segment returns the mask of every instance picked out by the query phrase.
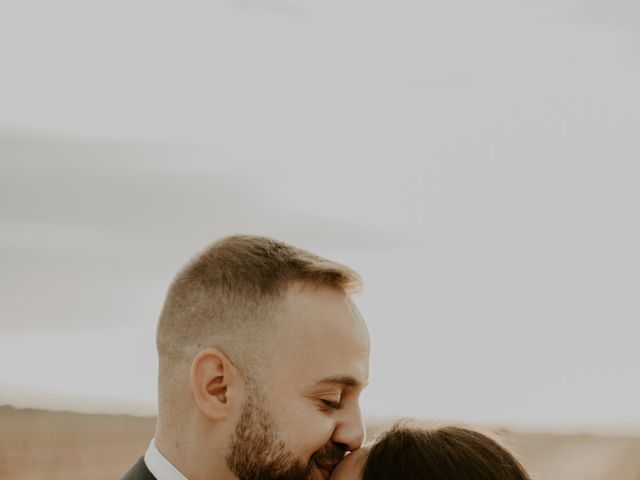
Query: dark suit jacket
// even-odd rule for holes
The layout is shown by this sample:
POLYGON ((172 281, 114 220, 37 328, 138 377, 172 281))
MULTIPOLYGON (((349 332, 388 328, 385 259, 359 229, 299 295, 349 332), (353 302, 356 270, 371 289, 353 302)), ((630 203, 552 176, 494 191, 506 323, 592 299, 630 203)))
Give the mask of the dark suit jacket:
POLYGON ((143 456, 138 461, 120 480, 157 480, 151 473, 146 466, 143 456))

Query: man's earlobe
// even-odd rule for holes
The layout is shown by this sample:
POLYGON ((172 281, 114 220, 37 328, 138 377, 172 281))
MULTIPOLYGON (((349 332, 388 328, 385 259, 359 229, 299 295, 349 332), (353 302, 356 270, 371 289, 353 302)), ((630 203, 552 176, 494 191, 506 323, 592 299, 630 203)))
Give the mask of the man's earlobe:
POLYGON ((196 403, 204 415, 212 419, 222 419, 228 416, 230 412, 230 389, 235 388, 236 374, 235 369, 227 357, 217 349, 207 349, 198 353, 191 364, 191 384, 196 403))

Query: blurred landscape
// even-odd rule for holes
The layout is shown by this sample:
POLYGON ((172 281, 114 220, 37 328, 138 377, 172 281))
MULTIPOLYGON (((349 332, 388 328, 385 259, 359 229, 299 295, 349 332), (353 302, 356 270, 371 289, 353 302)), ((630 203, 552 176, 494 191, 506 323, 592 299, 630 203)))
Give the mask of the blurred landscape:
MULTIPOLYGON (((145 451, 154 431, 155 418, 124 415, 101 415, 14 408, 4 405, 0 410, 0 479, 33 480, 45 478, 52 480, 117 480, 145 451)), ((516 452, 523 463, 537 480, 637 480, 640 476, 640 437, 631 437, 581 434, 563 434, 517 431, 501 428, 495 432, 516 452)), ((378 427, 370 422, 369 433, 374 435, 378 427)))

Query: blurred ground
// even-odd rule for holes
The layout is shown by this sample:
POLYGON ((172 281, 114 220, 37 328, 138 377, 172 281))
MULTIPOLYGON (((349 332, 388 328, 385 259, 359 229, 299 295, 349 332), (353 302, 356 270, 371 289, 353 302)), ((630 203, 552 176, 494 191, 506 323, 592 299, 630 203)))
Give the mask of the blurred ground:
MULTIPOLYGON (((25 409, 20 410, 5 406, 0 408, 0 479, 31 480, 46 478, 50 480, 74 480, 78 479, 107 480, 118 479, 143 452, 153 434, 155 419, 151 417, 137 417, 122 415, 95 415, 25 409)), ((640 476, 640 438, 588 435, 576 435, 517 432, 501 429, 497 433, 518 452, 519 457, 537 480, 638 480, 640 476)), ((375 425, 369 433, 376 430, 375 425)))

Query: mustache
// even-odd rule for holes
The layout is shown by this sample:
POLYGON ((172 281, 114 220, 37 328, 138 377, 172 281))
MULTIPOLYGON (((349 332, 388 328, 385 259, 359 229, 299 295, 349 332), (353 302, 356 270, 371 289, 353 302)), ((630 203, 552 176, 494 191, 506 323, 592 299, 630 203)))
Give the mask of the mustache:
POLYGON ((317 452, 313 455, 312 459, 316 464, 323 465, 335 465, 341 461, 345 457, 346 453, 346 448, 342 448, 335 445, 326 445, 323 449, 317 452))

